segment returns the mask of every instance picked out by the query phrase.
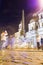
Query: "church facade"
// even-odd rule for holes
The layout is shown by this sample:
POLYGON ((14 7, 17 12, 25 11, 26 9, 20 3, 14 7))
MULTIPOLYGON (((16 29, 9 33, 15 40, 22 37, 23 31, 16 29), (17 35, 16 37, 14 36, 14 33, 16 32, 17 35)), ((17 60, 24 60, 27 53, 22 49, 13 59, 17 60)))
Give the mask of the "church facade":
POLYGON ((28 32, 26 32, 26 37, 28 40, 29 43, 30 41, 31 46, 36 47, 37 47, 37 38, 39 41, 41 47, 41 37, 43 37, 43 12, 38 13, 37 15, 33 15, 37 17, 38 15, 38 20, 36 21, 33 19, 31 19, 29 24, 28 25, 28 32))

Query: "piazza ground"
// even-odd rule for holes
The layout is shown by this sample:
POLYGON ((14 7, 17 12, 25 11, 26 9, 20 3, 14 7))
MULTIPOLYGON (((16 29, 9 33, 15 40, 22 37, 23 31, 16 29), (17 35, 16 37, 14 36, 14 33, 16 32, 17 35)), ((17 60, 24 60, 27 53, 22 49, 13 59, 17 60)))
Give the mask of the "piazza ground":
POLYGON ((41 50, 33 49, 28 49, 24 48, 26 49, 8 49, 0 50, 0 65, 43 65, 43 50, 39 49, 41 50))

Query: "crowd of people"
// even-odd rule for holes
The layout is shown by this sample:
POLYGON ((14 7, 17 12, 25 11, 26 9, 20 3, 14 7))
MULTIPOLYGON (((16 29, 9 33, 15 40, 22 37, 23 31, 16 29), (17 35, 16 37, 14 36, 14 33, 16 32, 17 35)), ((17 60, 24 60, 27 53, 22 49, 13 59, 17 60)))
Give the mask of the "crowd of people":
MULTIPOLYGON (((8 48, 9 45, 11 46, 12 49, 16 43, 18 43, 19 48, 21 44, 21 47, 23 47, 27 45, 28 46, 29 43, 28 42, 27 40, 26 37, 21 36, 21 37, 18 38, 15 38, 15 36, 14 35, 8 35, 8 32, 5 30, 4 32, 1 33, 1 43, 2 43, 2 46, 1 47, 3 50, 4 48, 8 48), (27 44, 28 43, 28 44, 27 44)), ((41 36, 41 41, 39 36, 37 36, 37 47, 39 50, 40 48, 43 50, 43 36, 41 36), (41 43, 41 45, 40 44, 41 43)))
POLYGON ((8 35, 8 33, 5 29, 5 31, 1 33, 1 37, 2 49, 8 48, 9 45, 12 49, 13 48, 15 47, 13 46, 17 44, 18 47, 24 47, 28 44, 25 42, 27 42, 24 36, 23 35, 18 38, 18 36, 16 39, 15 35, 8 35))
POLYGON ((1 33, 1 39, 2 47, 1 45, 2 50, 4 48, 6 48, 10 45, 12 49, 15 42, 15 38, 14 35, 8 35, 8 33, 5 29, 5 31, 1 33))

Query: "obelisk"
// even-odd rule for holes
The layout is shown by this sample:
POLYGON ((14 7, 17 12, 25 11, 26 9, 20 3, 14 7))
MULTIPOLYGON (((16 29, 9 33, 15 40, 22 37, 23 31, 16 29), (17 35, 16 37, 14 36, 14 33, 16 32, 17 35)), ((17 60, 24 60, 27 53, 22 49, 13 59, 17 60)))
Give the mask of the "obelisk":
POLYGON ((24 10, 22 10, 22 32, 24 36, 25 34, 25 25, 24 14, 24 10))

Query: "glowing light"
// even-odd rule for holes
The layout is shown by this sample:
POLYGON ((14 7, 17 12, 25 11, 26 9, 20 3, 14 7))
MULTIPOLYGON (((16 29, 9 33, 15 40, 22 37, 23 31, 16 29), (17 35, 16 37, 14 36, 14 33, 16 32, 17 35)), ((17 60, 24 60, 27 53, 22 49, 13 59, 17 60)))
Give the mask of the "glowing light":
POLYGON ((39 0, 39 4, 42 9, 43 7, 43 0, 39 0))

